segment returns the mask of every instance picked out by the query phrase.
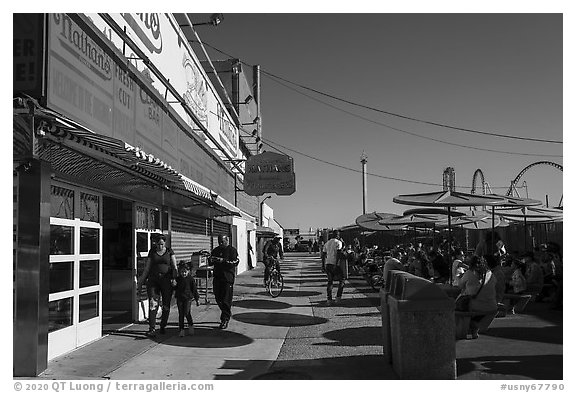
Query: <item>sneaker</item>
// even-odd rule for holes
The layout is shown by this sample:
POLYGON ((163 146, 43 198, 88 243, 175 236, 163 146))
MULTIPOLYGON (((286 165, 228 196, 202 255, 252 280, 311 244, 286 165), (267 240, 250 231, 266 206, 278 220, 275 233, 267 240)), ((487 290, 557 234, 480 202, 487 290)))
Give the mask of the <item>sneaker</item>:
POLYGON ((342 299, 339 297, 337 297, 334 302, 337 304, 341 302, 342 299))
POLYGON ((327 305, 330 306, 334 304, 334 301, 332 299, 328 299, 326 302, 327 305))
POLYGON ((146 336, 151 337, 151 338, 156 337, 156 331, 155 329, 152 329, 148 330, 145 334, 146 336))
POLYGON ((179 333, 179 337, 183 337, 185 336, 185 332, 184 329, 180 329, 179 333))
POLYGON ((194 335, 194 327, 192 326, 191 325, 188 329, 188 335, 194 335))
POLYGON ((228 322, 229 321, 225 320, 221 322, 219 328, 225 330, 223 329, 227 329, 228 325, 228 322))

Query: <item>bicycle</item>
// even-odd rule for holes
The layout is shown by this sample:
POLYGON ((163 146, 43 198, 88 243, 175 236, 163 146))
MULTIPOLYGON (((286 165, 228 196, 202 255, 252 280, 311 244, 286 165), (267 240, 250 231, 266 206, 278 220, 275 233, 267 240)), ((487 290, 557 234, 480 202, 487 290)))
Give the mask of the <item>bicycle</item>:
POLYGON ((282 275, 278 269, 278 260, 272 257, 273 261, 272 266, 270 270, 268 279, 265 285, 267 292, 274 298, 278 297, 282 293, 284 285, 283 279, 282 275))

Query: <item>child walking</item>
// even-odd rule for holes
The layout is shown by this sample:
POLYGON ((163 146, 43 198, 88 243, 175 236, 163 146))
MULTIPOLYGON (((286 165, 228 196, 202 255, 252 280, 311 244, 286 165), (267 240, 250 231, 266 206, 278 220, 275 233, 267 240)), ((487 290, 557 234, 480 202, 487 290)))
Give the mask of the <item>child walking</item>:
POLYGON ((182 262, 178 265, 178 276, 176 280, 175 296, 176 298, 179 315, 179 330, 180 328, 179 337, 185 337, 184 322, 184 318, 186 318, 188 325, 188 334, 193 336, 194 332, 193 321, 191 314, 191 303, 193 298, 198 306, 199 304, 199 296, 196 284, 190 272, 189 266, 186 263, 182 262))

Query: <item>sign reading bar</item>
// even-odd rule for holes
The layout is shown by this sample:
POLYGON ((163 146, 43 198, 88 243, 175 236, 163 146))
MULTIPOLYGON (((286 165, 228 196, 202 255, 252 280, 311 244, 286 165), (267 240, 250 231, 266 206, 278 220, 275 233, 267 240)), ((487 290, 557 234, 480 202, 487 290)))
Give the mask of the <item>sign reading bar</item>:
POLYGON ((255 196, 259 196, 268 193, 274 193, 278 195, 292 195, 295 191, 295 176, 292 157, 274 152, 263 152, 265 153, 249 157, 246 163, 246 170, 244 180, 244 190, 248 195, 255 196))

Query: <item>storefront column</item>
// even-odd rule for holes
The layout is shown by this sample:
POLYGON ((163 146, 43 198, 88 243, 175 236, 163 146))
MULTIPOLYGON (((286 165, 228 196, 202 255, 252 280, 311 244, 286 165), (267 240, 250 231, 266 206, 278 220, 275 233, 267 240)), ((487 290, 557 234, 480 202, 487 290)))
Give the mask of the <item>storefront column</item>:
POLYGON ((13 345, 13 358, 14 376, 25 377, 37 376, 47 368, 48 350, 48 321, 50 223, 51 169, 50 164, 40 160, 32 160, 29 165, 19 168, 18 228, 18 246, 16 258, 14 285, 15 305, 15 311, 13 345))

